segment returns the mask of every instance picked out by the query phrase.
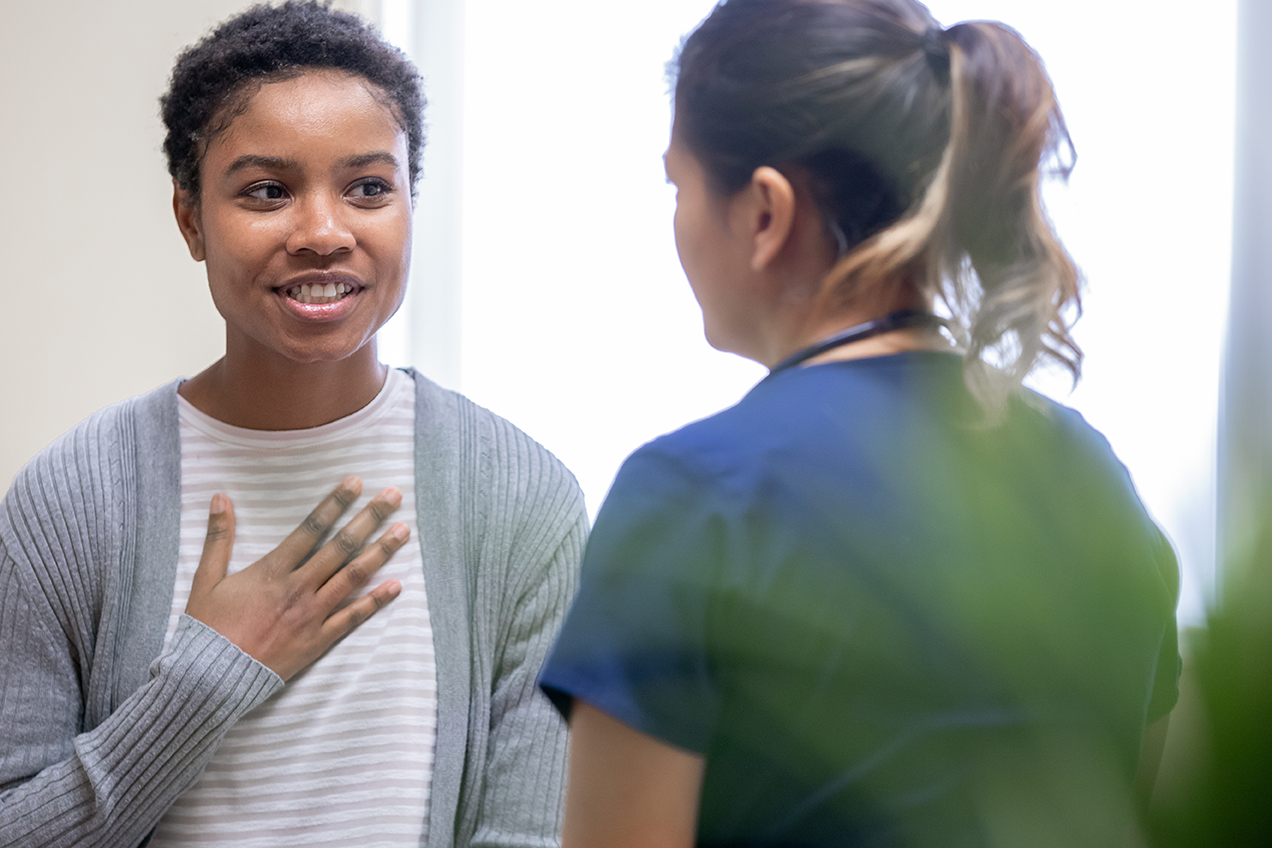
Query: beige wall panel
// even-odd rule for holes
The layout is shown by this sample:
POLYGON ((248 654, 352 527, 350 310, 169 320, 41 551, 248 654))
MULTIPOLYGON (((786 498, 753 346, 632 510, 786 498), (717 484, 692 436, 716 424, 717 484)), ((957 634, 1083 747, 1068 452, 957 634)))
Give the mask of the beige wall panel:
POLYGON ((6 187, 0 206, 0 487, 5 488, 20 466, 49 441, 97 408, 205 367, 222 354, 223 326, 208 294, 202 266, 191 261, 171 216, 171 187, 162 154, 158 102, 176 53, 221 20, 249 4, 239 0, 0 0, 0 185, 6 187))

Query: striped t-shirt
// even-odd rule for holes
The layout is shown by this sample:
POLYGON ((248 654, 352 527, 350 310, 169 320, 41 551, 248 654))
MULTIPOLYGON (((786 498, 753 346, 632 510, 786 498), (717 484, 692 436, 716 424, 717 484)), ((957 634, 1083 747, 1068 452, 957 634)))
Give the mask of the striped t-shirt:
POLYGON ((362 495, 341 520, 348 520, 385 486, 395 485, 403 492, 402 504, 377 533, 398 520, 410 526, 411 538, 371 580, 368 589, 390 578, 402 582, 401 594, 255 710, 243 717, 227 734, 200 779, 162 818, 150 846, 418 846, 427 830, 431 772, 436 732, 436 673, 416 520, 414 488, 414 382, 402 371, 390 370, 384 388, 368 406, 343 419, 310 430, 256 431, 225 425, 179 399, 182 493, 179 564, 167 638, 171 639, 201 554, 212 494, 224 491, 233 501, 236 531, 230 574, 267 555, 345 476, 358 475, 363 481, 362 495))

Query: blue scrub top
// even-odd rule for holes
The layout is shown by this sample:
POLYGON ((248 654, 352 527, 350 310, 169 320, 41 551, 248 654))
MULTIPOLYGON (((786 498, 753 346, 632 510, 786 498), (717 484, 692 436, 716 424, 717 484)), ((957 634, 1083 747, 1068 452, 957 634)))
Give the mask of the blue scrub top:
POLYGON ((566 714, 578 697, 647 734, 706 757, 698 844, 799 846, 1040 844, 1057 836, 1090 845, 1124 837, 1130 785, 1145 724, 1174 706, 1178 668, 1174 611, 1178 588, 1177 560, 1106 441, 1074 411, 1029 393, 1012 401, 1005 423, 989 428, 963 383, 960 358, 950 354, 919 352, 792 369, 766 378, 734 407, 642 446, 625 462, 598 516, 585 556, 580 592, 540 680, 543 689, 566 714))

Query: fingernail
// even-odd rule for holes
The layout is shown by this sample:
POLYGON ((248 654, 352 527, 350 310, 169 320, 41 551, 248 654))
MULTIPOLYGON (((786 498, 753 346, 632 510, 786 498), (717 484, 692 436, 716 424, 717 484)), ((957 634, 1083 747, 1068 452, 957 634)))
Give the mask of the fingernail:
POLYGON ((400 542, 406 540, 409 535, 409 530, 407 526, 401 522, 392 526, 389 531, 389 535, 394 539, 400 542))
POLYGON ((393 505, 396 506, 400 504, 402 499, 402 492, 396 487, 389 487, 382 491, 383 497, 393 505))
POLYGON ((390 581, 386 588, 391 598, 396 598, 400 593, 402 588, 400 582, 396 581, 390 581))
POLYGON ((359 490, 361 487, 361 480, 356 476, 351 475, 342 481, 341 486, 346 489, 353 490, 359 490))
POLYGON ((212 498, 210 508, 210 515, 218 515, 226 512, 226 495, 217 492, 212 498))

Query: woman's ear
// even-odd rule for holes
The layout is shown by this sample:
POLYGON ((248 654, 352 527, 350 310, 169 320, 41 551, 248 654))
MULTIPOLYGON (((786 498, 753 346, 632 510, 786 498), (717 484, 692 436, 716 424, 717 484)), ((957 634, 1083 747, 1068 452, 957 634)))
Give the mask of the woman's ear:
POLYGON ((173 208, 177 224, 192 257, 196 261, 203 261, 205 257, 205 246, 202 232, 201 211, 198 201, 188 191, 182 190, 174 179, 173 184, 173 208))
POLYGON ((751 269, 758 272, 769 266, 779 255, 790 239, 795 221, 795 190, 791 182, 781 171, 769 166, 761 166, 754 171, 748 191, 752 193, 753 201, 751 224, 753 244, 751 262, 751 269))

